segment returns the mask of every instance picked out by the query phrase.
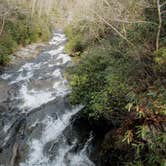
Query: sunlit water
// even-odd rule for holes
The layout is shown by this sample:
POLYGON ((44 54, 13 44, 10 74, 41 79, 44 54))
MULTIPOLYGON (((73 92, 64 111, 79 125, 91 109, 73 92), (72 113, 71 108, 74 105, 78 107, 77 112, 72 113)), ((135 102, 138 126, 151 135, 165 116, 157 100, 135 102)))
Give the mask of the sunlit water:
POLYGON ((93 137, 90 133, 86 141, 78 149, 78 141, 72 130, 71 123, 71 118, 81 110, 82 106, 72 107, 67 103, 65 98, 71 91, 67 81, 64 78, 63 74, 64 70, 67 66, 72 64, 69 56, 64 53, 64 46, 66 39, 64 33, 53 33, 53 37, 46 48, 39 54, 37 58, 29 62, 23 64, 17 68, 5 72, 0 78, 7 83, 9 87, 8 98, 4 102, 7 106, 7 112, 1 114, 0 123, 0 143, 3 149, 9 149, 0 153, 0 164, 7 166, 12 155, 12 147, 14 143, 17 143, 22 154, 19 154, 20 159, 18 164, 21 166, 94 166, 93 162, 88 158, 88 148, 93 137), (10 151, 10 156, 6 155, 10 151))

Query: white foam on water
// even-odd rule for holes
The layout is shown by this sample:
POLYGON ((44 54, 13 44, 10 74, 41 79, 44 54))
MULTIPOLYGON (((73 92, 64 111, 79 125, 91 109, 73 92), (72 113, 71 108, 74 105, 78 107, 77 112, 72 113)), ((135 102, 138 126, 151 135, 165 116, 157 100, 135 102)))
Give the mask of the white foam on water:
POLYGON ((82 150, 77 154, 73 155, 70 157, 71 161, 70 162, 70 166, 95 166, 95 164, 88 158, 87 153, 87 149, 89 145, 93 138, 92 135, 91 135, 85 144, 82 150))
POLYGON ((11 124, 6 124, 3 129, 4 133, 8 133, 6 132, 11 128, 11 124))
MULTIPOLYGON (((64 114, 60 118, 56 119, 56 120, 49 116, 47 116, 45 120, 44 119, 42 123, 45 125, 41 138, 37 140, 38 139, 33 139, 30 141, 29 142, 30 152, 28 158, 25 162, 26 163, 21 163, 20 166, 42 166, 40 165, 47 166, 52 166, 54 165, 50 165, 49 160, 43 153, 44 147, 46 144, 52 141, 57 139, 62 133, 66 127, 70 124, 70 121, 71 117, 82 109, 82 106, 78 106, 78 107, 70 111, 68 111, 64 114)), ((59 166, 61 166, 60 164, 59 166)))
POLYGON ((13 74, 6 74, 6 73, 2 75, 1 74, 0 78, 4 80, 7 80, 13 76, 13 74))
MULTIPOLYGON (((57 98, 55 97, 63 96, 61 97, 65 96, 71 92, 71 89, 67 83, 67 81, 66 80, 62 80, 54 83, 52 88, 56 90, 37 90, 31 89, 33 90, 28 90, 27 86, 26 84, 22 85, 21 89, 19 91, 20 97, 23 101, 24 102, 20 105, 20 109, 24 109, 22 110, 28 109, 30 112, 33 109, 37 108, 53 100, 57 98)), ((60 75, 62 74, 57 71, 57 72, 53 74, 57 77, 63 77, 60 75)))
POLYGON ((50 68, 55 66, 55 64, 49 64, 48 67, 50 67, 50 68))
POLYGON ((15 77, 17 78, 9 83, 10 85, 13 84, 17 83, 21 81, 25 81, 26 80, 27 81, 31 78, 33 77, 33 72, 27 72, 26 75, 23 75, 23 73, 21 73, 17 76, 19 77, 15 77))
POLYGON ((62 80, 62 75, 60 69, 56 69, 52 74, 52 76, 61 78, 62 80))
POLYGON ((58 55, 56 59, 57 60, 61 60, 62 58, 62 64, 64 64, 71 61, 71 58, 66 54, 62 54, 62 53, 58 55))
POLYGON ((26 85, 23 85, 20 90, 20 95, 23 100, 23 104, 21 104, 20 108, 25 109, 30 109, 30 110, 40 107, 40 106, 49 102, 55 99, 55 96, 52 95, 52 92, 48 91, 44 90, 46 91, 42 91, 28 90, 28 89, 26 85))
POLYGON ((27 63, 20 67, 21 68, 17 71, 20 72, 27 71, 31 71, 36 70, 41 68, 41 65, 48 63, 46 62, 42 63, 36 63, 38 64, 32 63, 27 63))
MULTIPOLYGON (((70 160, 71 158, 70 166, 95 166, 95 165, 87 156, 87 154, 81 154, 83 153, 79 154, 71 155, 70 160)), ((58 164, 57 166, 59 166, 58 164)))
POLYGON ((74 142, 72 142, 72 145, 62 144, 61 143, 59 148, 55 159, 50 166, 95 166, 93 162, 89 160, 87 153, 88 147, 90 143, 91 142, 93 137, 91 135, 90 137, 85 144, 83 148, 80 152, 76 153, 74 153, 70 152, 77 142, 77 140, 74 140, 74 142))
POLYGON ((3 142, 2 146, 5 146, 7 142, 8 142, 11 137, 11 135, 9 133, 5 138, 3 142))
POLYGON ((53 86, 54 89, 57 89, 61 84, 61 82, 55 82, 53 86))
POLYGON ((35 122, 28 127, 30 129, 36 127, 40 122, 38 118, 36 121, 35 119, 35 122))
POLYGON ((67 83, 67 80, 62 80, 64 81, 55 82, 53 86, 54 90, 55 88, 56 96, 65 96, 71 92, 71 89, 67 83))
POLYGON ((59 48, 46 52, 52 56, 54 56, 58 54, 62 53, 63 49, 64 51, 64 46, 60 46, 59 48))
POLYGON ((58 153, 55 160, 53 161, 51 166, 66 166, 66 164, 64 160, 67 153, 71 150, 72 150, 72 149, 76 143, 76 141, 74 141, 71 146, 70 146, 66 144, 67 145, 62 145, 58 152, 58 153))
POLYGON ((34 63, 27 63, 23 65, 23 67, 22 65, 18 71, 19 72, 21 72, 25 70, 28 71, 32 70, 34 63))
POLYGON ((3 131, 6 136, 4 140, 3 141, 2 147, 3 146, 5 146, 8 141, 11 137, 11 135, 9 129, 10 129, 12 125, 8 123, 8 124, 5 125, 2 131, 3 131))
MULTIPOLYGON (((18 69, 19 70, 15 72, 18 73, 19 73, 17 77, 16 76, 15 80, 13 80, 10 82, 9 83, 10 85, 16 83, 20 82, 21 81, 28 80, 33 77, 33 74, 34 70, 40 69, 41 65, 42 65, 41 63, 37 64, 31 63, 27 63, 25 64, 18 69), (23 76, 23 71, 24 71, 28 72, 24 75, 23 76)), ((10 74, 6 74, 6 73, 0 76, 0 78, 1 78, 5 80, 8 80, 9 79, 15 75, 14 73, 10 74)))
POLYGON ((49 43, 51 45, 60 44, 62 42, 66 41, 66 38, 64 34, 60 34, 56 33, 55 34, 49 43))
POLYGON ((40 68, 42 64, 42 63, 37 64, 31 63, 27 63, 22 66, 20 68, 17 72, 19 72, 19 75, 14 79, 16 80, 12 80, 9 84, 11 84, 9 85, 17 83, 21 81, 29 81, 29 79, 33 77, 34 70, 36 70, 40 69, 40 68), (23 74, 24 71, 28 72, 25 74, 23 74))

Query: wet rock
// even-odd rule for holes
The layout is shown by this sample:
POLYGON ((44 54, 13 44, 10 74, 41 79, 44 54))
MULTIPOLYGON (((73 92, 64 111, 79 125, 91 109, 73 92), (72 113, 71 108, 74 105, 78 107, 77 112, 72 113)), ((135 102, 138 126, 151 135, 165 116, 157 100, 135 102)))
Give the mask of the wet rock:
MULTIPOLYGON (((9 68, 12 64, 12 66, 19 65, 17 64, 25 61, 25 60, 29 60, 36 57, 42 49, 42 48, 47 45, 43 43, 35 43, 28 45, 25 47, 20 47, 14 54, 10 56, 11 60, 9 64, 8 65, 9 68)), ((5 67, 2 67, 2 71, 4 68, 5 67)))
POLYGON ((4 81, 0 81, 0 103, 4 102, 7 98, 8 96, 8 91, 9 87, 8 86, 4 81))
POLYGON ((0 113, 3 113, 7 111, 8 109, 6 104, 4 103, 0 103, 0 113))
MULTIPOLYGON (((13 57, 12 63, 16 63, 19 65, 13 65, 13 68, 6 70, 6 77, 2 78, 7 81, 5 85, 9 84, 10 90, 5 87, 2 89, 7 91, 7 100, 3 95, 1 102, 7 104, 7 111, 5 112, 5 106, 1 107, 1 110, 6 113, 0 113, 0 152, 0 165, 11 166, 17 166, 21 163, 28 163, 28 165, 48 165, 52 161, 59 165, 73 166, 78 164, 80 165, 91 165, 89 161, 88 156, 84 153, 87 149, 87 141, 89 137, 90 128, 86 120, 78 115, 74 116, 82 107, 75 108, 69 104, 66 96, 69 92, 67 84, 63 78, 63 73, 68 63, 69 57, 62 58, 64 43, 60 42, 65 40, 65 35, 57 33, 54 37, 55 45, 48 47, 47 54, 45 51, 38 54, 38 45, 28 46, 25 48, 21 48, 13 57), (37 55, 41 55, 31 60, 28 58, 33 58, 37 55), (24 63, 25 59, 30 62, 24 63), (60 56, 61 60, 56 59, 60 56), (74 160, 71 159, 75 156, 74 160)), ((0 94, 6 93, 1 89, 0 94)))
POLYGON ((34 58, 37 54, 38 56, 38 54, 41 49, 41 48, 45 46, 45 44, 41 43, 34 43, 25 47, 23 47, 16 52, 15 51, 14 55, 16 58, 25 59, 34 58))
POLYGON ((18 148, 19 146, 16 142, 13 147, 12 153, 12 157, 10 163, 11 166, 16 166, 17 159, 18 155, 18 148))

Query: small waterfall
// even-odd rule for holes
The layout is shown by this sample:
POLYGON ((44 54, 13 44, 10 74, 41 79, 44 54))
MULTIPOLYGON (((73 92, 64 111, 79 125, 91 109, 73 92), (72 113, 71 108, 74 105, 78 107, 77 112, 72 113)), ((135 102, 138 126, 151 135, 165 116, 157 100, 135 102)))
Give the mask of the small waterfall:
POLYGON ((68 65, 72 65, 71 59, 68 55, 64 53, 64 47, 66 40, 65 34, 59 32, 55 32, 48 46, 34 59, 30 62, 21 65, 14 69, 7 71, 2 75, 0 77, 1 80, 5 81, 9 88, 8 97, 6 101, 3 102, 7 104, 7 111, 1 115, 0 122, 0 137, 3 151, 0 155, 0 165, 9 166, 10 159, 12 155, 7 156, 6 154, 11 151, 13 144, 18 144, 19 158, 19 162, 17 161, 19 166, 94 166, 94 163, 88 158, 88 148, 93 137, 91 135, 83 145, 75 150, 79 143, 77 138, 72 130, 71 118, 79 112, 83 106, 71 107, 66 100, 66 95, 71 92, 68 82, 64 79, 63 74, 65 69, 68 65), (71 138, 69 140, 67 133, 71 134, 71 138))

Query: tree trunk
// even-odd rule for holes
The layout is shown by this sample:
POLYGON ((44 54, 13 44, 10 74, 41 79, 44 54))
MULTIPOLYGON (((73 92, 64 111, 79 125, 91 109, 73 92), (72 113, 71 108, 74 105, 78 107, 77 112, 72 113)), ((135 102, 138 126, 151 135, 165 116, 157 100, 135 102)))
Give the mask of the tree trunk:
POLYGON ((158 16, 159 21, 157 34, 156 41, 156 50, 159 50, 160 38, 161 29, 162 25, 162 20, 161 13, 160 0, 157 0, 157 4, 158 16))

